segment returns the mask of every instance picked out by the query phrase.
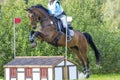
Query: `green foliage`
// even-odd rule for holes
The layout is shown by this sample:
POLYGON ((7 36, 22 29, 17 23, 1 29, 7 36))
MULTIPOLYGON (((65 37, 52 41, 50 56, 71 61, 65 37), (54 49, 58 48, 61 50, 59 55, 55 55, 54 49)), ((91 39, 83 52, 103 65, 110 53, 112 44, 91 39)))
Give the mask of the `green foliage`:
MULTIPOLYGON (((118 6, 119 6, 119 1, 117 0, 111 1, 113 0, 105 0, 107 1, 101 0, 60 0, 61 3, 67 14, 68 15, 73 17, 73 21, 72 24, 73 28, 81 31, 81 32, 85 31, 90 33, 92 36, 95 43, 102 55, 102 62, 100 67, 95 66, 95 58, 93 50, 89 47, 88 56, 88 58, 90 62, 90 66, 92 73, 114 73, 112 72, 119 73, 120 71, 120 54, 119 56, 120 48, 120 35, 119 37, 120 32, 119 27, 120 29, 120 22, 119 18, 120 16, 119 12, 120 10, 118 6), (111 3, 115 5, 114 6, 111 13, 111 5, 107 5, 111 3), (107 16, 109 15, 108 14, 112 13, 112 15, 107 16)), ((45 42, 41 42, 36 39, 36 40, 38 44, 36 48, 31 48, 30 45, 28 38, 30 30, 31 30, 27 13, 24 9, 36 4, 41 4, 47 8, 47 6, 48 0, 28 0, 28 4, 26 4, 25 0, 9 0, 3 4, 2 5, 0 12, 0 16, 2 13, 2 17, 0 20, 0 68, 0 76, 3 76, 3 66, 11 60, 13 59, 13 46, 14 41, 13 43, 14 38, 13 34, 14 26, 13 20, 15 17, 19 17, 23 20, 20 24, 16 25, 16 51, 17 51, 16 55, 19 56, 63 56, 65 52, 65 48, 59 47, 55 47, 50 45, 45 42)), ((74 54, 68 49, 68 58, 78 63, 79 64, 78 60, 74 54)), ((79 66, 80 70, 81 70, 81 65, 79 66)))

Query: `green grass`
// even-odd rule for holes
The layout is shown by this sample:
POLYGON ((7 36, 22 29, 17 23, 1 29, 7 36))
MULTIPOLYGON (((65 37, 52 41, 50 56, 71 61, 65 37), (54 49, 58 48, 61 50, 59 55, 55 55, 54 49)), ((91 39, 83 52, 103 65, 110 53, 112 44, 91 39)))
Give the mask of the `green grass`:
POLYGON ((0 80, 4 80, 1 76, 0 79, 0 80))
POLYGON ((4 80, 1 76, 0 79, 0 80, 4 80))
POLYGON ((91 75, 90 78, 84 80, 120 80, 120 74, 101 74, 99 75, 91 75))
MULTIPOLYGON (((101 74, 99 75, 91 75, 90 78, 84 80, 120 80, 120 74, 101 74)), ((4 80, 4 79, 0 77, 0 80, 4 80)))

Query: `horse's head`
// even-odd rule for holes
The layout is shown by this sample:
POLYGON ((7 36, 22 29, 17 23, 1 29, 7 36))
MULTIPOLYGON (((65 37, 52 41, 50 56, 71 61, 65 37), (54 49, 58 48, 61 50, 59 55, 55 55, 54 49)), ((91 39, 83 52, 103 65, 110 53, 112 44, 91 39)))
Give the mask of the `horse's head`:
POLYGON ((32 6, 29 8, 24 10, 28 11, 28 16, 30 20, 30 24, 33 29, 35 29, 37 25, 37 22, 39 22, 43 19, 42 18, 46 17, 44 13, 45 13, 43 9, 40 8, 45 8, 41 6, 43 5, 35 5, 37 6, 32 6))
POLYGON ((36 8, 33 6, 25 10, 28 11, 28 15, 30 22, 31 27, 34 29, 35 29, 38 21, 39 21, 39 17, 36 11, 36 8))

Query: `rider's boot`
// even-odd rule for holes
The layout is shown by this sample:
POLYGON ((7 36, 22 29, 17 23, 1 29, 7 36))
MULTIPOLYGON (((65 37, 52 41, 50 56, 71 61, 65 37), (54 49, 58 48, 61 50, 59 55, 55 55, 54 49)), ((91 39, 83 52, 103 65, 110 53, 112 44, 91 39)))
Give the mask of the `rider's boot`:
POLYGON ((71 39, 71 37, 69 29, 67 29, 67 41, 70 41, 71 39))

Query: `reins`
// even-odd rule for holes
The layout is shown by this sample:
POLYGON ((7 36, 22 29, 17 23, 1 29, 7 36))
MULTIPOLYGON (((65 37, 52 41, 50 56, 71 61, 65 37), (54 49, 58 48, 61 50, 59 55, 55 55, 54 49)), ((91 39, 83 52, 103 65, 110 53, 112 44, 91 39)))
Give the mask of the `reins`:
POLYGON ((47 19, 48 21, 51 16, 48 16, 48 17, 41 19, 39 19, 39 21, 42 25, 42 27, 47 26, 55 25, 56 27, 56 24, 54 20, 52 19, 50 19, 49 23, 45 24, 47 23, 44 24, 44 22, 47 22, 47 19))
MULTIPOLYGON (((53 19, 51 19, 52 16, 48 14, 46 14, 48 16, 44 18, 43 17, 39 19, 40 23, 43 23, 45 21, 49 20, 50 19, 50 23, 46 25, 46 24, 44 26, 50 26, 50 25, 53 25, 54 23, 53 19)), ((45 12, 43 9, 40 8, 37 8, 45 12)), ((43 25, 42 26, 43 26, 43 25)))
POLYGON ((49 19, 50 16, 47 17, 43 19, 39 19, 41 23, 49 19))

